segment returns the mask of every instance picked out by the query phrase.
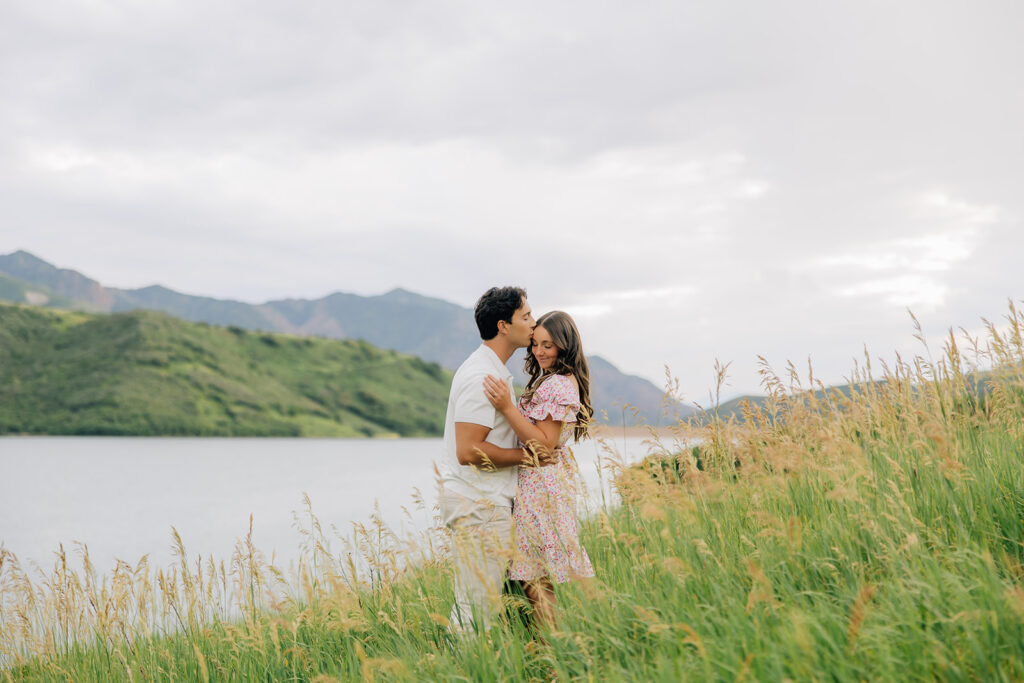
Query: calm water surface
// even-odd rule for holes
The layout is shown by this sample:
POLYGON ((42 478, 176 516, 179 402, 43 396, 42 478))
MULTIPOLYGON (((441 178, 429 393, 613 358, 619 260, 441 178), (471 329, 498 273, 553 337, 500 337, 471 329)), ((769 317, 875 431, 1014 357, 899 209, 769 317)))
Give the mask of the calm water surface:
MULTIPOLYGON (((434 465, 443 447, 440 439, 365 440, 359 439, 211 439, 62 437, 0 437, 0 542, 27 567, 31 562, 50 568, 59 544, 72 553, 75 541, 87 544, 92 561, 102 573, 111 569, 116 557, 134 564, 146 553, 157 566, 171 563, 172 526, 181 534, 190 559, 199 556, 228 560, 237 540, 247 535, 252 514, 254 544, 283 568, 299 555, 303 536, 294 528, 294 511, 304 511, 303 495, 308 493, 314 513, 331 536, 333 526, 341 540, 351 535, 353 522, 367 524, 376 507, 387 525, 402 535, 430 528, 436 495, 434 465), (416 505, 417 489, 426 505, 416 505)), ((649 450, 643 439, 617 439, 600 444, 584 441, 573 450, 592 495, 587 505, 592 509, 608 498, 609 445, 625 461, 635 461, 649 450)))

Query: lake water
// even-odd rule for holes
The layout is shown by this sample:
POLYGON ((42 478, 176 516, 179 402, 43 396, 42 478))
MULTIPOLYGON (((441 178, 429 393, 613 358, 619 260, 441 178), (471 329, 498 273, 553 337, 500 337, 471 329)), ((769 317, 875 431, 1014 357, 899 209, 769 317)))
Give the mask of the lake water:
MULTIPOLYGON (((436 496, 434 464, 442 449, 441 439, 364 440, 360 439, 244 439, 52 437, 0 437, 0 542, 28 568, 33 562, 49 570, 60 543, 73 556, 75 541, 87 544, 92 561, 100 572, 110 571, 117 557, 133 564, 147 553, 156 567, 171 564, 172 526, 181 534, 189 557, 203 556, 228 561, 237 540, 247 535, 252 514, 254 544, 279 567, 287 567, 300 553, 303 537, 294 525, 294 511, 303 512, 306 493, 325 532, 334 527, 341 541, 351 534, 353 522, 367 524, 376 507, 383 521, 402 536, 430 528, 436 496), (415 503, 418 490, 425 504, 415 503)), ((586 504, 592 511, 613 496, 607 485, 612 458, 632 463, 645 455, 651 447, 642 438, 621 438, 579 443, 573 450, 590 493, 586 504)))

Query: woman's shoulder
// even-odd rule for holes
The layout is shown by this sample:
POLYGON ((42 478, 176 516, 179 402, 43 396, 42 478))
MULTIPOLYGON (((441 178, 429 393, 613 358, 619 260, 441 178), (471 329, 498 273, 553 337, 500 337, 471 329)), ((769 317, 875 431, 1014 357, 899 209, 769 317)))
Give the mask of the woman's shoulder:
POLYGON ((570 397, 574 398, 578 396, 578 387, 576 379, 571 375, 552 374, 552 375, 544 379, 538 387, 536 394, 545 399, 552 399, 562 397, 570 397))
POLYGON ((577 388, 572 378, 564 375, 552 375, 547 377, 540 383, 527 404, 522 407, 523 411, 526 416, 536 421, 540 421, 549 418, 564 422, 575 422, 577 412, 580 406, 580 400, 577 388))

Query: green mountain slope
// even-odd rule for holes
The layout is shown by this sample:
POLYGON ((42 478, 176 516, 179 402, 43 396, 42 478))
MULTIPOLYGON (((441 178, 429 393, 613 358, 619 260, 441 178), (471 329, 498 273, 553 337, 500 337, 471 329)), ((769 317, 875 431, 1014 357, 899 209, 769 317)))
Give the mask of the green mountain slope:
POLYGON ((438 435, 442 431, 450 374, 437 365, 394 352, 377 349, 364 342, 304 338, 189 323, 155 312, 97 315, 0 304, 0 433, 183 435, 376 436, 438 435))

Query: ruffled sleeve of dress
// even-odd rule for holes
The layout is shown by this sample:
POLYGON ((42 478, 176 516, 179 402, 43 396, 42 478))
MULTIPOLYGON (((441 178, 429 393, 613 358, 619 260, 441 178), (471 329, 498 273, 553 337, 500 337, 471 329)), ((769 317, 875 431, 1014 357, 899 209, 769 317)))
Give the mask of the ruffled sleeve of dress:
POLYGON ((577 414, 581 408, 580 398, 577 389, 571 379, 565 376, 555 374, 544 380, 534 393, 528 405, 523 408, 525 416, 539 422, 549 417, 564 423, 577 421, 577 414))

